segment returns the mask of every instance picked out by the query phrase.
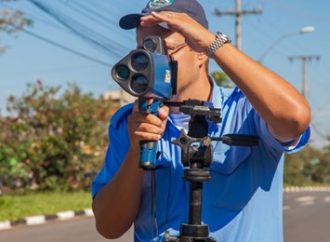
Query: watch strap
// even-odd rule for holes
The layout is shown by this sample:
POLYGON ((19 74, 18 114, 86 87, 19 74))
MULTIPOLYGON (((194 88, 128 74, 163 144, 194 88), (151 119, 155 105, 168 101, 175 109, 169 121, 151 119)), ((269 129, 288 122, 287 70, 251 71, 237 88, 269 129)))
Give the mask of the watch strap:
POLYGON ((213 57, 214 53, 221 47, 225 44, 228 43, 232 42, 231 41, 228 37, 228 36, 220 32, 217 32, 215 36, 215 40, 211 43, 209 47, 207 47, 206 52, 209 57, 213 57))

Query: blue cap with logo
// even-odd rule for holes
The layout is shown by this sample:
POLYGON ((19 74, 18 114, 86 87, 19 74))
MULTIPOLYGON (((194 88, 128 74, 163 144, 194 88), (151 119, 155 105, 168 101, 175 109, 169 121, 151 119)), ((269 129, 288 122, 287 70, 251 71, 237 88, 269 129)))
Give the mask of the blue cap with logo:
POLYGON ((208 28, 208 22, 206 18, 205 13, 202 6, 195 0, 150 0, 145 7, 140 13, 127 15, 121 18, 119 22, 120 27, 124 29, 132 29, 137 27, 140 23, 140 17, 151 14, 151 12, 169 11, 186 13, 196 21, 206 28, 208 28))

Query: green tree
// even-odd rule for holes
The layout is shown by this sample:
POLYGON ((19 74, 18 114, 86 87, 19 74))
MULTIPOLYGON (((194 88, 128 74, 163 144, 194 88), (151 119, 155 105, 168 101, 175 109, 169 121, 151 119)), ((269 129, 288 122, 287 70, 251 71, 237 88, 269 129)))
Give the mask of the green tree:
POLYGON ((61 87, 46 87, 40 82, 28 86, 26 93, 21 97, 11 96, 8 100, 7 110, 9 115, 0 119, 0 181, 12 189, 22 187, 38 189, 72 189, 85 188, 89 186, 91 177, 87 175, 96 172, 102 163, 107 145, 107 127, 112 108, 111 101, 105 101, 101 97, 96 98, 89 94, 83 94, 76 85, 69 85, 68 89, 61 93, 61 87))
MULTIPOLYGON (((12 34, 22 30, 25 27, 32 24, 32 21, 25 17, 24 13, 22 11, 13 9, 8 9, 10 8, 5 7, 4 3, 7 2, 12 2, 17 0, 0 0, 0 33, 4 32, 8 34, 12 34)), ((1 38, 0 41, 0 53, 4 52, 6 48, 5 46, 1 45, 1 38)))
POLYGON ((233 87, 233 83, 225 73, 220 71, 216 71, 216 72, 211 73, 211 75, 214 79, 217 84, 217 85, 228 88, 233 87))
MULTIPOLYGON (((313 175, 313 179, 319 182, 330 184, 330 145, 326 145, 323 150, 322 155, 319 160, 318 166, 314 174, 313 175)), ((328 137, 328 144, 330 144, 330 137, 328 137)))
POLYGON ((287 185, 296 185, 298 186, 316 184, 330 184, 330 152, 326 149, 321 150, 309 146, 297 153, 286 155, 285 167, 284 182, 287 185))

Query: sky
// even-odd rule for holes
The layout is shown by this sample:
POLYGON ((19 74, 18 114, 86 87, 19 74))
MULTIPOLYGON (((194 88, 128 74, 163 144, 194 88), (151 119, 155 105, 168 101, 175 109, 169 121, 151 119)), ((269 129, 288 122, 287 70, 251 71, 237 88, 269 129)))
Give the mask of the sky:
MULTIPOLYGON (((26 31, 11 35, 0 33, 0 44, 8 46, 5 53, 0 55, 0 108, 4 114, 7 99, 9 95, 21 96, 26 88, 27 83, 33 83, 41 79, 45 85, 66 87, 67 83, 75 83, 85 92, 90 92, 98 96, 109 90, 119 90, 119 86, 112 80, 110 75, 111 67, 131 50, 135 48, 135 30, 126 31, 119 28, 117 24, 121 16, 131 13, 138 13, 145 4, 146 0, 90 0, 86 1, 76 0, 35 0, 51 7, 61 18, 66 23, 74 23, 74 30, 97 39, 102 47, 80 37, 51 16, 37 7, 28 0, 19 0, 12 3, 0 3, 0 10, 4 8, 21 9, 33 23, 26 31)), ((326 138, 330 133, 330 110, 327 106, 330 102, 330 79, 328 73, 330 69, 330 29, 328 25, 330 21, 330 1, 320 0, 242 0, 242 10, 262 9, 262 14, 254 15, 246 15, 242 17, 242 51, 257 61, 270 46, 275 45, 263 59, 263 64, 283 77, 299 90, 302 90, 302 64, 300 60, 289 61, 289 56, 315 55, 321 56, 319 60, 313 59, 307 64, 308 97, 312 110, 312 135, 311 144, 318 147, 325 145, 326 138), (316 29, 313 33, 299 34, 300 28, 310 25, 316 29)), ((233 39, 235 35, 234 16, 224 16, 218 17, 213 14, 215 8, 224 11, 235 10, 235 0, 198 0, 203 6, 209 21, 209 29, 213 32, 221 31, 233 39)), ((215 63, 210 62, 210 72, 221 70, 215 63)))

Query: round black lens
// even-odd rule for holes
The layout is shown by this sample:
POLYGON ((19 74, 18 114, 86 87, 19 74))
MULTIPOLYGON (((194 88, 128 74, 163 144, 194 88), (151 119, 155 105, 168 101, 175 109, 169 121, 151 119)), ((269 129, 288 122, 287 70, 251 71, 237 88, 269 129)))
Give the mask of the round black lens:
POLYGON ((148 66, 149 64, 149 60, 148 56, 144 53, 136 53, 132 56, 131 60, 131 64, 133 68, 137 71, 141 71, 145 70, 148 66))
POLYGON ((151 52, 155 52, 155 51, 157 47, 157 45, 155 41, 151 38, 146 38, 144 41, 144 49, 149 51, 151 52))
POLYGON ((133 77, 131 81, 131 88, 137 95, 142 94, 147 90, 148 86, 148 79, 144 76, 139 74, 134 76, 133 77))
POLYGON ((118 78, 123 79, 128 79, 130 75, 130 71, 128 67, 124 65, 118 65, 115 69, 116 74, 118 78))

